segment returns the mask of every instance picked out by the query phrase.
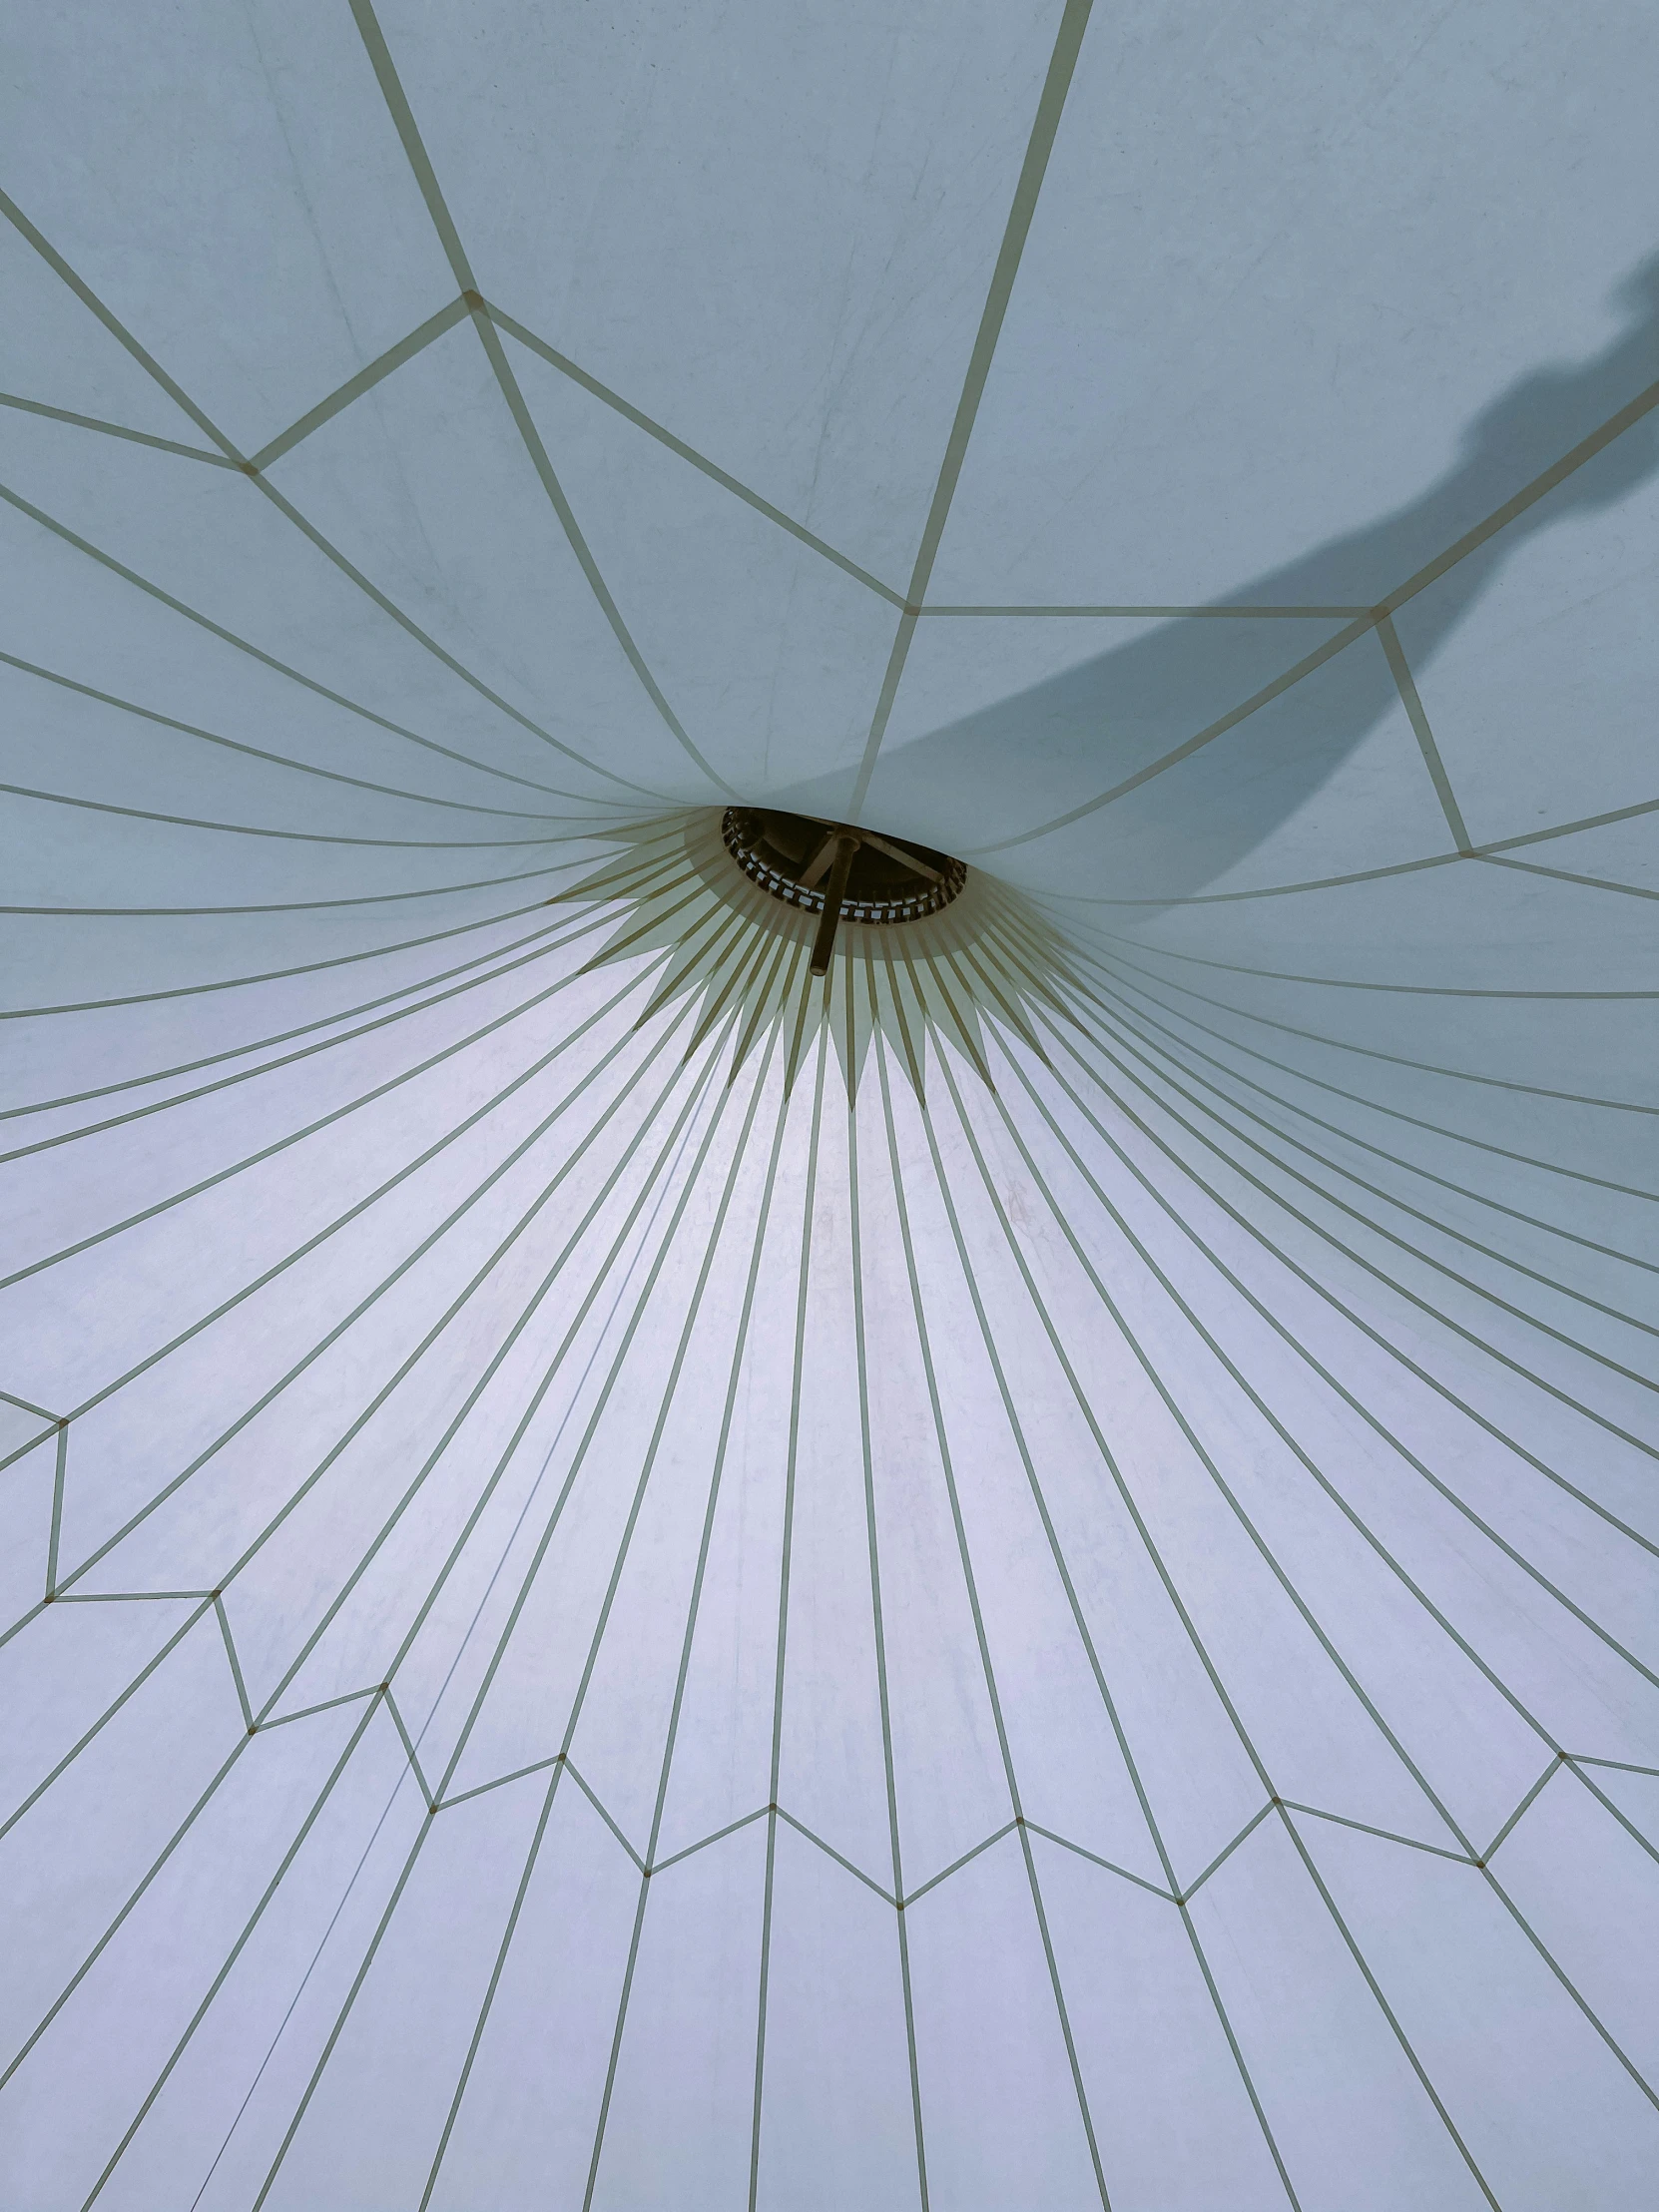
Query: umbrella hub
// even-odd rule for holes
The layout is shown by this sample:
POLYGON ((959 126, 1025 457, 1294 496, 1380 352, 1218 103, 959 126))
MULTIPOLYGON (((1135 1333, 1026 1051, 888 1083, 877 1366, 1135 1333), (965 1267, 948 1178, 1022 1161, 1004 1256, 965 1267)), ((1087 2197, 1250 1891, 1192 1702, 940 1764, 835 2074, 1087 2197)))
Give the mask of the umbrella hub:
POLYGON ((947 906, 959 893, 968 875, 965 863, 942 852, 856 826, 770 809, 735 807, 725 813, 722 828, 727 848, 748 877, 779 900, 822 916, 811 963, 815 973, 826 973, 839 919, 878 924, 918 920, 947 906))

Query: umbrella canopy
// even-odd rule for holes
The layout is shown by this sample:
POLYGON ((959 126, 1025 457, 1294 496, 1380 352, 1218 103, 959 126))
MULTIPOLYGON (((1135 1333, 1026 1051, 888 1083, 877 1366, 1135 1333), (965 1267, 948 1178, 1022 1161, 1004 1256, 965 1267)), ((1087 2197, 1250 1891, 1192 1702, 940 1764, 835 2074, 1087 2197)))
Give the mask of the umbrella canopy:
POLYGON ((1505 5, 877 5, 143 0, 19 12, 0 224, 6 1005, 0 1812, 0 2196, 13 2212, 520 2212, 520 2208, 1193 2212, 1632 2208, 1659 2157, 1659 1511, 1655 1511, 1659 390, 1652 9, 1505 5))

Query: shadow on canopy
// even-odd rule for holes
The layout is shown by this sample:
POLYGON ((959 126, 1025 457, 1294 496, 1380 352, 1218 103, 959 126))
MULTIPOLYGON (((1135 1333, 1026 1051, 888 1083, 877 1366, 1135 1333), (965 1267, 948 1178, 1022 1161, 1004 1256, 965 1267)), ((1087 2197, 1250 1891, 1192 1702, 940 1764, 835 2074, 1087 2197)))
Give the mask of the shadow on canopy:
MULTIPOLYGON (((1319 668, 1177 766, 1162 771, 1055 838, 1015 839, 1137 775, 1254 696, 1354 621, 1350 613, 1300 620, 1205 616, 1176 617, 1053 677, 882 754, 865 814, 873 826, 972 857, 979 847, 990 870, 1070 896, 1166 900, 1202 891, 1273 833, 1341 767, 1399 700, 1379 633, 1370 626, 1319 668)), ((1629 277, 1616 295, 1633 317, 1621 337, 1580 366, 1537 369, 1506 389, 1467 428, 1458 464, 1413 502, 1243 585, 1215 605, 1369 609, 1448 549, 1630 403, 1659 375, 1659 255, 1629 277)), ((1520 544, 1562 518, 1612 506, 1659 471, 1659 411, 1650 410, 1411 601, 1411 660, 1420 671, 1520 544)), ((770 795, 773 805, 836 816, 848 803, 844 773, 770 795)))

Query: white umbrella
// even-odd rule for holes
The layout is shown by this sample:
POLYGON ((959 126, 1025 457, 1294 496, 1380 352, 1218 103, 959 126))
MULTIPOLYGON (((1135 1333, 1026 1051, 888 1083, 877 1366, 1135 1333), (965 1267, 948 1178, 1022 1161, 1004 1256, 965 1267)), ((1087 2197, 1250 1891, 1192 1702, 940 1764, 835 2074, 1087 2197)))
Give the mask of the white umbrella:
POLYGON ((1659 1651, 1655 1638, 1654 568, 1659 504, 1651 9, 1241 8, 621 6, 182 3, 21 11, 2 203, 8 1004, 0 1503, 5 1532, 0 2198, 17 2211, 518 2212, 533 2206, 1180 2212, 1640 2205, 1659 2149, 1659 1651))

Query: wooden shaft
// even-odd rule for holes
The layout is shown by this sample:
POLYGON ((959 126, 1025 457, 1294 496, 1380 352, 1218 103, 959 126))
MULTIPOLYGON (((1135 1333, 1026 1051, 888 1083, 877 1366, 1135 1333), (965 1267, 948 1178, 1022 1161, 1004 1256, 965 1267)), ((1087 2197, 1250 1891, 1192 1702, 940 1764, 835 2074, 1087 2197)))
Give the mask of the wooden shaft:
POLYGON ((851 863, 861 841, 856 833, 842 830, 836 833, 834 855, 826 891, 825 904, 815 939, 811 960, 811 972, 818 977, 827 974, 833 945, 851 863))

